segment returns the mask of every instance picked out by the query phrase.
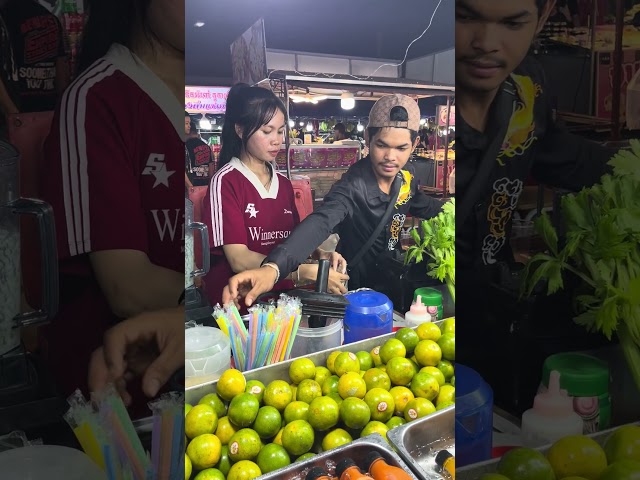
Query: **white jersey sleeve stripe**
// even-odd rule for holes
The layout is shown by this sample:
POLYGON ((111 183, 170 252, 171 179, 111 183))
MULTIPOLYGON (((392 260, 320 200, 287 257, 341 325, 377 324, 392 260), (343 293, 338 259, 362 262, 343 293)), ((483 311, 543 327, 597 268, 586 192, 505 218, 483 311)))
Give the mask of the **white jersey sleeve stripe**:
POLYGON ((73 214, 74 210, 71 197, 69 154, 69 135, 67 119, 69 107, 73 113, 73 107, 76 90, 85 78, 101 68, 104 68, 103 63, 103 59, 92 66, 65 91, 61 102, 60 123, 60 137, 59 141, 61 152, 61 163, 63 190, 63 194, 67 232, 67 238, 71 256, 77 255, 77 244, 73 219, 73 214))
POLYGON ((78 79, 67 92, 63 101, 63 108, 60 119, 61 127, 65 129, 65 136, 61 140, 62 153, 63 183, 68 236, 71 256, 91 252, 90 233, 90 224, 88 166, 86 135, 86 98, 88 90, 102 80, 115 72, 115 66, 99 62, 78 79))
POLYGON ((224 234, 222 208, 221 190, 222 182, 222 178, 234 168, 228 164, 218 171, 214 177, 210 191, 210 195, 211 213, 213 225, 213 247, 218 247, 224 244, 224 234))

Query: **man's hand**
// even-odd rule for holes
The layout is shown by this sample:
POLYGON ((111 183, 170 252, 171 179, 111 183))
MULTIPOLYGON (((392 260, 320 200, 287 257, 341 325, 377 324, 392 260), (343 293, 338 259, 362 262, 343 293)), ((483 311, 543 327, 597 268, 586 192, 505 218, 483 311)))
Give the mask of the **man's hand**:
POLYGON ((105 333, 103 346, 93 353, 89 368, 89 385, 91 391, 101 390, 107 383, 114 383, 125 404, 131 403, 131 397, 126 388, 126 384, 134 378, 142 376, 142 385, 144 393, 150 398, 154 397, 175 371, 184 366, 184 306, 155 312, 145 313, 122 322, 105 333))
POLYGON ((247 270, 234 276, 229 280, 229 284, 224 288, 222 298, 223 306, 233 301, 239 308, 241 299, 245 298, 245 304, 247 307, 251 306, 258 296, 273 290, 277 276, 275 269, 263 266, 257 269, 247 270))

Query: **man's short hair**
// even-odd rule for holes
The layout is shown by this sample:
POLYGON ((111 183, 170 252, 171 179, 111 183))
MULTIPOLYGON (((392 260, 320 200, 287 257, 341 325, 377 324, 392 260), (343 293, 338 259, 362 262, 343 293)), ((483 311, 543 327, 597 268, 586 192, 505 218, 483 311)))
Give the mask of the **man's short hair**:
POLYGON ((190 126, 190 130, 189 134, 197 134, 198 132, 197 124, 195 121, 191 121, 190 126))
POLYGON ((347 132, 346 131, 346 126, 342 123, 337 123, 333 128, 334 131, 338 131, 344 136, 346 136, 347 132))

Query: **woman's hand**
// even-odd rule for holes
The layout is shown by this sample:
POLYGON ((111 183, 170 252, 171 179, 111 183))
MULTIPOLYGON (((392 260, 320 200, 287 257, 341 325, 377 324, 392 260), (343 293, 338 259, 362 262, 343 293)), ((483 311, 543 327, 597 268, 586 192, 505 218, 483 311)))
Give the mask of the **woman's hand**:
MULTIPOLYGON (((337 271, 332 268, 329 271, 327 292, 334 294, 345 294, 347 291, 345 284, 349 277, 345 274, 337 271)), ((300 284, 305 285, 303 284, 315 283, 318 275, 318 264, 304 264, 299 266, 300 284)))
POLYGON ((345 258, 339 253, 334 251, 330 252, 320 251, 319 259, 324 259, 329 260, 332 269, 340 273, 347 273, 347 263, 345 258))
POLYGON ((126 388, 127 383, 136 378, 141 377, 143 390, 148 397, 154 397, 175 371, 184 366, 184 306, 171 309, 145 313, 119 323, 105 333, 103 346, 94 352, 89 367, 89 384, 91 391, 101 390, 107 383, 113 382, 125 403, 129 405, 131 398, 126 388))

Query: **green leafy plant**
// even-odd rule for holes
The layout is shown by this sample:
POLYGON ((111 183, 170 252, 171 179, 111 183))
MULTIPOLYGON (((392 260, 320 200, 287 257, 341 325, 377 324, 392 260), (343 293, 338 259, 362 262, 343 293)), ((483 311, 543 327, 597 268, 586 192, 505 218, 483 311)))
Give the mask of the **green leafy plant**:
POLYGON ((451 199, 443 205, 442 211, 437 216, 421 222, 422 237, 416 229, 412 229, 411 234, 415 245, 408 248, 405 258, 405 265, 413 261, 417 263, 427 260, 429 269, 427 275, 446 284, 452 299, 455 304, 455 199, 451 199))
POLYGON ((562 197, 561 208, 565 223, 566 239, 561 249, 557 233, 547 215, 540 216, 535 223, 535 228, 542 236, 549 251, 535 255, 526 266, 522 293, 529 295, 540 281, 547 281, 547 294, 552 294, 564 288, 565 274, 575 275, 580 278, 582 284, 575 296, 576 313, 575 322, 593 332, 600 332, 610 339, 616 332, 636 384, 640 389, 640 205, 638 201, 640 189, 640 141, 631 140, 631 151, 621 150, 609 161, 614 173, 603 176, 600 183, 575 194, 562 197))

